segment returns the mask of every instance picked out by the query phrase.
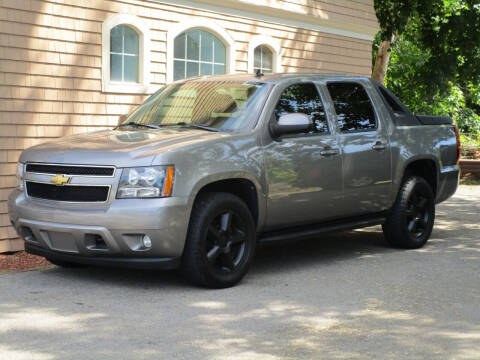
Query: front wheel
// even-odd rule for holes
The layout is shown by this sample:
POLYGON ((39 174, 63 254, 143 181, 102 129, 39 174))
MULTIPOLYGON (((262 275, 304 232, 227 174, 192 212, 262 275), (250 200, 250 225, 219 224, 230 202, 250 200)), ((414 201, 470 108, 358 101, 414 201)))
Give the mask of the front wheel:
POLYGON ((412 176, 405 179, 399 191, 396 201, 386 222, 383 226, 384 234, 387 240, 392 246, 409 249, 420 248, 426 243, 430 236, 433 228, 435 213, 435 203, 433 191, 426 180, 417 176, 412 176))
POLYGON ((232 286, 239 282, 247 272, 255 253, 256 234, 254 221, 251 212, 243 201, 238 197, 228 193, 207 193, 199 197, 196 201, 192 211, 187 240, 182 260, 182 270, 186 277, 194 283, 211 288, 223 288, 232 286))

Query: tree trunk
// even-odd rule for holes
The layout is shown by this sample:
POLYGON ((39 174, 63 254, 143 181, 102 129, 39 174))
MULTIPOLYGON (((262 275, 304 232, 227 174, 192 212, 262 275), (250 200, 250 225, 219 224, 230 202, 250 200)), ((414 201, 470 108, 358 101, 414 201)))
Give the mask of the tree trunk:
POLYGON ((378 51, 373 71, 372 72, 372 78, 382 84, 384 84, 385 78, 387 71, 390 58, 391 50, 391 45, 392 41, 385 40, 381 42, 378 51))

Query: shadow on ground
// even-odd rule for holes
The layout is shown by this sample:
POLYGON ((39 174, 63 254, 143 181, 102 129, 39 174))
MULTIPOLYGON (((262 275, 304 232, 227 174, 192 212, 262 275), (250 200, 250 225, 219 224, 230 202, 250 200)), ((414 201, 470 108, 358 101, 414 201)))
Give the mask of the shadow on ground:
POLYGON ((177 272, 156 272, 90 268, 80 269, 54 269, 0 275, 0 359, 144 359, 151 358, 174 359, 362 359, 381 358, 480 359, 480 267, 479 208, 480 192, 474 188, 462 187, 454 198, 439 206, 436 226, 431 241, 424 249, 405 251, 388 248, 379 227, 326 235, 320 239, 260 248, 254 266, 241 285, 230 289, 212 291, 193 287, 186 283, 177 272))

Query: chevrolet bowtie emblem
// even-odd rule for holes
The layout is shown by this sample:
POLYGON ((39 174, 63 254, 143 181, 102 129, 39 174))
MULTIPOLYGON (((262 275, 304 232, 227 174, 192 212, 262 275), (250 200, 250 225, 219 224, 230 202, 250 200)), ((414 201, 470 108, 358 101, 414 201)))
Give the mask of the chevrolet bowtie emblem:
POLYGON ((58 174, 50 179, 50 183, 51 182, 59 186, 69 183, 69 182, 71 178, 67 176, 61 175, 63 174, 58 174))

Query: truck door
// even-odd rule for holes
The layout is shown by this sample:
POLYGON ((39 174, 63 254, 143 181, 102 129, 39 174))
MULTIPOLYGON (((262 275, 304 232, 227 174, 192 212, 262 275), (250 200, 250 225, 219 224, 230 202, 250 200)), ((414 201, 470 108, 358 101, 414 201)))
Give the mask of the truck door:
POLYGON ((267 212, 266 227, 270 229, 317 222, 326 219, 333 218, 341 213, 337 203, 342 197, 342 160, 339 147, 338 140, 328 121, 324 106, 316 85, 311 82, 303 82, 289 85, 282 91, 270 121, 278 121, 279 116, 290 113, 306 113, 312 120, 313 124, 311 132, 286 135, 276 139, 270 139, 264 148, 266 176, 268 185, 267 212))
POLYGON ((388 209, 391 204, 392 181, 391 168, 391 157, 389 139, 385 123, 381 122, 370 97, 362 82, 334 82, 327 82, 326 87, 331 98, 334 109, 338 129, 343 160, 344 201, 343 203, 344 215, 352 216, 378 212, 388 209))

